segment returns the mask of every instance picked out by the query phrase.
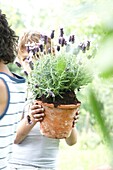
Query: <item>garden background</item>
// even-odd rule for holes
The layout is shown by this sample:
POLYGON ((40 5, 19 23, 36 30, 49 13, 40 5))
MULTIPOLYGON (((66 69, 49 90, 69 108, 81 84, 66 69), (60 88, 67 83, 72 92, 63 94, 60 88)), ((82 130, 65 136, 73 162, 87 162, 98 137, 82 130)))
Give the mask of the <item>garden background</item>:
MULTIPOLYGON (((108 164, 113 166, 113 101, 113 46, 112 48, 113 40, 113 4, 112 0, 69 0, 56 0, 58 1, 50 0, 23 0, 0 0, 0 8, 6 14, 8 19, 11 26, 16 32, 20 36, 24 30, 29 29, 27 30, 33 29, 50 34, 53 29, 57 30, 60 28, 64 28, 66 34, 68 35, 71 33, 75 34, 75 41, 81 41, 87 40, 91 41, 91 45, 90 50, 85 54, 81 57, 87 57, 92 61, 91 68, 94 74, 93 82, 82 90, 77 94, 82 103, 80 109, 80 116, 78 124, 77 122, 78 134, 78 143, 75 145, 70 147, 65 144, 64 140, 61 140, 60 147, 58 170, 93 170, 93 168, 102 165, 108 164)), ((15 64, 15 66, 9 65, 10 69, 21 74, 23 74, 15 64)))

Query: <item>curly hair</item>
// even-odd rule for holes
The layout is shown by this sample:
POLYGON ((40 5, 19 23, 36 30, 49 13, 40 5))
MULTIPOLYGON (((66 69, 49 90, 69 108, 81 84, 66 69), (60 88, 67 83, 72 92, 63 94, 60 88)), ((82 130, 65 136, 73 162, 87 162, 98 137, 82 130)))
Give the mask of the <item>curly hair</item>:
POLYGON ((16 56, 17 52, 17 45, 19 37, 17 36, 16 35, 14 31, 14 30, 11 29, 9 25, 5 14, 2 14, 2 12, 0 9, 0 61, 2 61, 6 64, 11 63, 13 62, 16 56))

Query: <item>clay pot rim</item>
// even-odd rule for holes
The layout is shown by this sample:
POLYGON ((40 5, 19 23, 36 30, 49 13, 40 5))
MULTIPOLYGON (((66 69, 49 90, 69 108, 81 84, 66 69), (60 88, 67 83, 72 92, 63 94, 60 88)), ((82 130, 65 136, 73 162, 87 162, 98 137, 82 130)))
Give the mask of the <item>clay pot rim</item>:
POLYGON ((50 103, 44 103, 42 102, 44 106, 47 106, 51 108, 56 108, 69 109, 74 109, 78 108, 81 104, 80 103, 76 104, 63 105, 59 105, 56 107, 54 107, 54 104, 50 103))

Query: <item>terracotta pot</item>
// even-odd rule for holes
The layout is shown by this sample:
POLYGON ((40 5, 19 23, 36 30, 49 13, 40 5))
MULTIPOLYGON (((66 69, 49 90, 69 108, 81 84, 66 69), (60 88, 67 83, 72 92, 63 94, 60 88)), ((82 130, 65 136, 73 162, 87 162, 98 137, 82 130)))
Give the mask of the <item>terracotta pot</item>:
POLYGON ((74 105, 75 104, 69 105, 59 105, 58 107, 54 107, 54 105, 52 104, 45 103, 41 103, 45 110, 45 116, 44 120, 40 123, 40 130, 42 134, 43 135, 50 138, 56 138, 60 139, 69 137, 71 132, 74 119, 74 117, 78 107, 80 106, 80 104, 74 105))

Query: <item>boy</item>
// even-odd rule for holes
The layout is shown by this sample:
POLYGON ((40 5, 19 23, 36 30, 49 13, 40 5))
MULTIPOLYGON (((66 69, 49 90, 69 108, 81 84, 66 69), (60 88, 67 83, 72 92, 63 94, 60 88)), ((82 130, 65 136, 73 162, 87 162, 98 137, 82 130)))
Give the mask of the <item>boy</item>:
MULTIPOLYGON (((40 123, 38 122, 42 121, 45 115, 42 113, 40 114, 36 114, 36 107, 41 107, 37 105, 32 105, 34 106, 31 106, 32 111, 29 115, 31 119, 31 123, 28 124, 26 117, 29 113, 25 112, 21 121, 18 126, 16 136, 15 134, 14 147, 12 157, 10 161, 9 168, 11 170, 26 170, 30 169, 35 170, 35 169, 50 170, 55 170, 57 167, 57 160, 59 149, 59 144, 60 140, 58 139, 47 138, 40 133, 40 123), (35 116, 37 115, 37 120, 35 116)), ((40 34, 37 32, 29 31, 25 33, 24 33, 22 37, 20 38, 20 42, 18 48, 18 57, 22 66, 23 66, 24 70, 28 71, 29 73, 30 69, 29 66, 25 59, 28 55, 25 44, 29 42, 34 42, 38 43, 38 42, 40 38, 40 34)), ((77 131, 76 127, 74 128, 73 128, 71 133, 69 137, 65 140, 68 145, 74 145, 77 141, 77 131)), ((78 119, 78 115, 76 115, 75 118, 74 123, 77 123, 78 119)))

